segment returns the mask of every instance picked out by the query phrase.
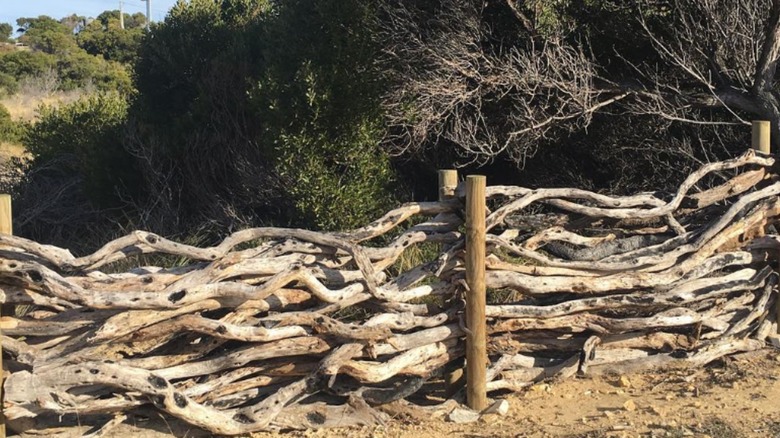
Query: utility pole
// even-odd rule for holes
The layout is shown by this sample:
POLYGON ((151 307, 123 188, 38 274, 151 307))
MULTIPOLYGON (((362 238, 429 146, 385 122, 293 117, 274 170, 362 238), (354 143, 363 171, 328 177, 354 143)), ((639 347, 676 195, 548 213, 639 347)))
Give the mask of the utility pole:
POLYGON ((150 28, 152 18, 151 14, 152 0, 146 0, 147 6, 146 11, 147 21, 146 25, 148 31, 150 28))
POLYGON ((125 28, 124 20, 123 5, 123 1, 121 0, 119 1, 120 29, 124 30, 125 28))

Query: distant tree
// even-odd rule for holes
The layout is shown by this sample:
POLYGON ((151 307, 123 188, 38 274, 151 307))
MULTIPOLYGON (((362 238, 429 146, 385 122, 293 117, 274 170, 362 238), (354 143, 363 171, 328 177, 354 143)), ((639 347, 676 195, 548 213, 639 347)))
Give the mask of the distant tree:
POLYGON ((72 15, 64 17, 60 19, 60 23, 66 26, 73 33, 77 33, 87 26, 88 20, 86 16, 80 16, 76 14, 72 14, 72 15))
POLYGON ((13 30, 13 26, 7 23, 0 23, 0 42, 9 42, 14 29, 13 30))
POLYGON ((125 29, 120 28, 119 11, 105 11, 78 33, 77 38, 78 44, 88 53, 110 60, 127 63, 131 63, 136 58, 140 43, 144 35, 143 24, 131 15, 125 14, 125 29))
POLYGON ((50 70, 56 69, 56 58, 46 53, 31 51, 14 51, 0 55, 0 73, 4 73, 13 77, 18 80, 24 77, 29 77, 38 76, 50 70))
POLYGON ((40 16, 36 18, 20 18, 17 20, 18 30, 22 35, 19 39, 19 41, 37 50, 50 54, 66 54, 78 48, 76 42, 74 34, 67 26, 52 18, 47 16, 40 16))
POLYGON ((146 24, 146 16, 142 13, 135 13, 131 15, 125 14, 125 25, 126 29, 145 28, 146 24))
POLYGON ((81 50, 57 59, 57 68, 61 83, 61 88, 65 90, 78 88, 93 84, 99 91, 115 91, 124 94, 132 92, 132 80, 126 67, 113 61, 106 61, 101 57, 91 55, 81 50))
MULTIPOLYGON (((112 27, 119 27, 120 10, 106 10, 96 17, 94 21, 99 21, 105 30, 112 27)), ((141 13, 130 14, 124 13, 124 21, 125 29, 133 29, 144 28, 146 23, 146 16, 141 13)))

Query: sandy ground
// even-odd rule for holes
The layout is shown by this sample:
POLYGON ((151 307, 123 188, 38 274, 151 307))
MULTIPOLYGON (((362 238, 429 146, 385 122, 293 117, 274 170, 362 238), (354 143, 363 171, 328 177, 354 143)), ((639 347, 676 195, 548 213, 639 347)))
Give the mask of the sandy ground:
MULTIPOLYGON (((702 369, 617 376, 578 378, 552 384, 539 384, 522 393, 505 395, 511 408, 506 416, 489 415, 471 424, 454 424, 443 419, 396 417, 383 426, 253 434, 251 438, 284 437, 404 437, 408 438, 457 437, 481 438, 486 437, 674 437, 726 438, 747 437, 780 438, 780 350, 764 350, 717 361, 702 369)), ((106 435, 113 437, 159 438, 172 436, 189 438, 211 436, 201 431, 192 429, 174 419, 150 412, 146 415, 135 415, 106 435)))
POLYGON ((479 438, 486 437, 703 437, 722 438, 745 437, 780 437, 780 351, 769 350, 716 362, 705 369, 621 376, 610 376, 575 379, 551 385, 539 384, 524 393, 509 395, 510 411, 506 416, 485 416, 477 423, 459 425, 440 420, 416 421, 397 419, 383 427, 373 428, 266 434, 254 434, 255 438, 277 436, 302 437, 397 437, 420 438, 451 436, 479 438))

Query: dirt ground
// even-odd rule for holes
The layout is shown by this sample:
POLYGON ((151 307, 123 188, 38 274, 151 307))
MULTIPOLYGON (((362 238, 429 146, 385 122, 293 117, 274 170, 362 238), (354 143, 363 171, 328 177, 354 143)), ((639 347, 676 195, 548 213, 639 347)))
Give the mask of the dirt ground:
POLYGON ((632 375, 573 379, 551 385, 539 384, 520 394, 509 395, 510 411, 506 416, 485 416, 477 423, 458 425, 441 420, 413 421, 397 419, 383 427, 354 429, 265 434, 256 434, 252 437, 395 437, 418 438, 452 436, 476 438, 489 437, 697 437, 727 438, 744 437, 780 438, 780 351, 766 350, 716 362, 704 369, 632 375))
MULTIPOLYGON (((573 438, 630 437, 693 437, 730 438, 743 437, 780 438, 780 350, 764 350, 719 360, 702 369, 630 375, 578 378, 552 384, 539 384, 522 393, 505 395, 511 406, 506 416, 489 415, 471 424, 454 424, 443 419, 396 417, 383 426, 254 434, 251 438, 284 437, 387 437, 428 438, 449 436, 474 438, 491 437, 561 437, 573 438)), ((120 437, 157 438, 174 436, 192 438, 210 435, 189 428, 173 419, 153 414, 147 417, 131 417, 107 436, 120 437)))

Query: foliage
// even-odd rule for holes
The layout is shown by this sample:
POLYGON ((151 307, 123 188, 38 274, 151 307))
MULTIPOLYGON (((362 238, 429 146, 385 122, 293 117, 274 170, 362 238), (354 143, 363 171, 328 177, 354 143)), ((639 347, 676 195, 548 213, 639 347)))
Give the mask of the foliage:
POLYGON ((0 43, 9 42, 14 31, 13 26, 7 23, 0 23, 0 43))
POLYGON ((49 166, 60 156, 78 157, 57 165, 57 179, 64 175, 90 188, 84 192, 99 206, 123 206, 163 233, 213 226, 223 231, 258 223, 340 230, 367 222, 410 189, 417 199, 435 197, 435 169, 456 165, 488 175, 491 183, 580 187, 624 193, 672 186, 694 166, 742 151, 748 135, 742 123, 755 117, 773 121, 773 140, 780 145, 780 104, 777 99, 776 54, 780 51, 780 8, 765 0, 746 2, 731 0, 658 2, 651 0, 490 0, 486 1, 298 0, 179 0, 165 20, 146 32, 143 14, 124 15, 125 29, 119 26, 119 11, 106 11, 91 22, 83 16, 21 18, 18 22, 27 51, 5 48, 0 54, 0 92, 12 93, 31 78, 54 78, 60 90, 83 88, 119 92, 130 100, 104 96, 58 110, 48 108, 27 138, 38 152, 34 165, 49 166), (92 134, 76 134, 80 129, 94 129, 92 134))
POLYGON ((106 61, 100 57, 93 56, 81 51, 69 56, 59 59, 57 65, 58 74, 61 81, 61 89, 68 90, 93 85, 100 91, 115 91, 126 95, 131 93, 133 89, 131 77, 126 67, 116 62, 106 61))
POLYGON ((15 77, 4 72, 0 72, 0 97, 2 97, 16 93, 19 87, 18 83, 15 77))
POLYGON ((139 13, 131 15, 125 13, 125 29, 120 28, 119 11, 106 11, 77 33, 78 45, 91 55, 99 55, 109 60, 125 63, 132 63, 135 59, 144 33, 145 17, 139 13))
POLYGON ((136 67, 139 98, 133 112, 138 129, 154 140, 145 143, 143 154, 166 158, 169 166, 154 173, 173 175, 182 191, 177 198, 185 199, 181 211, 193 216, 205 212, 222 221, 263 221, 331 229, 354 226, 377 213, 389 201, 388 185, 392 178, 388 157, 378 146, 382 135, 374 77, 352 67, 356 61, 367 62, 369 37, 363 26, 368 13, 359 2, 322 2, 312 9, 303 2, 269 3, 249 0, 204 1, 178 2, 167 18, 143 42, 136 67), (260 184, 264 191, 247 190, 260 184))
POLYGON ((23 128, 21 124, 13 120, 6 107, 0 104, 0 142, 11 142, 16 143, 20 141, 23 132, 23 128))
POLYGON ((77 46, 71 30, 67 26, 52 18, 47 16, 40 16, 36 18, 20 18, 16 20, 19 27, 19 31, 23 33, 19 38, 19 41, 29 46, 34 50, 53 55, 64 55, 72 52, 77 49, 77 46))
POLYGON ((384 134, 380 110, 381 85, 375 71, 367 69, 376 50, 371 24, 374 10, 362 1, 322 1, 313 6, 309 2, 295 0, 278 4, 266 24, 264 58, 268 64, 253 95, 263 119, 269 122, 264 133, 265 143, 273 145, 278 170, 295 183, 290 189, 298 213, 310 224, 320 228, 337 229, 356 226, 369 220, 392 201, 388 189, 393 178, 388 155, 378 147, 384 134))
POLYGON ((71 14, 71 15, 64 17, 59 20, 59 23, 65 26, 69 29, 71 33, 77 33, 87 26, 88 20, 86 16, 80 16, 76 14, 71 14))
POLYGON ((24 77, 28 77, 39 76, 50 70, 56 69, 56 58, 48 54, 42 52, 28 51, 15 51, 1 54, 0 55, 0 72, 10 76, 14 77, 17 81, 24 77))
POLYGON ((163 215, 176 215, 178 220, 196 226, 202 222, 212 221, 225 227, 256 221, 270 221, 286 208, 280 196, 278 180, 271 175, 267 157, 256 140, 262 123, 252 112, 247 99, 255 65, 260 62, 250 31, 253 25, 249 21, 265 7, 264 2, 195 0, 176 4, 164 22, 154 27, 150 36, 142 41, 135 69, 135 84, 140 93, 132 110, 132 131, 143 136, 135 147, 150 166, 144 171, 151 194, 163 215))
POLYGON ((59 107, 44 106, 40 109, 39 120, 28 128, 24 138, 24 144, 34 159, 32 167, 43 167, 57 161, 61 172, 79 175, 83 180, 85 191, 98 207, 117 207, 120 196, 134 196, 138 188, 137 174, 133 158, 122 147, 121 137, 127 114, 128 103, 116 93, 108 93, 85 97, 71 104, 59 107))
POLYGON ((30 46, 31 50, 16 50, 0 53, 0 86, 9 94, 15 92, 22 81, 26 79, 43 77, 54 71, 57 78, 59 88, 66 91, 78 88, 93 87, 102 91, 118 91, 124 94, 130 94, 133 88, 129 70, 127 66, 111 60, 115 58, 124 62, 131 60, 140 37, 139 28, 132 31, 139 35, 129 37, 132 41, 123 46, 121 41, 110 47, 106 48, 107 54, 99 53, 94 56, 78 46, 74 32, 76 30, 86 34, 85 38, 96 38, 94 31, 87 28, 85 18, 73 15, 58 21, 46 16, 34 18, 21 18, 17 21, 23 34, 19 41, 30 46))

